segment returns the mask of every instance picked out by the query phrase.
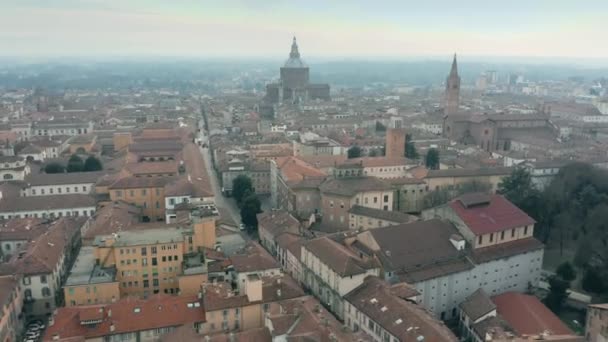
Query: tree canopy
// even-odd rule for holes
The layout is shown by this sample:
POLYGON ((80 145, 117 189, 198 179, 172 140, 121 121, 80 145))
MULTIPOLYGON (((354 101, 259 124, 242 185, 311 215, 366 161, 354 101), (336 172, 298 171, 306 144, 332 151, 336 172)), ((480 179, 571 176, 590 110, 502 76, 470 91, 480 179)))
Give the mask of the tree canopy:
POLYGON ((438 149, 432 148, 427 151, 425 162, 427 168, 433 170, 438 170, 440 166, 439 153, 438 149))
POLYGON ((355 145, 348 149, 347 154, 347 155, 349 159, 361 157, 362 151, 360 147, 356 145, 355 145))
POLYGON ((67 165, 67 172, 71 173, 72 172, 80 172, 84 171, 84 163, 82 159, 76 154, 73 154, 70 158, 67 165))
POLYGON ((233 179, 232 190, 232 194, 236 201, 240 207, 244 198, 249 194, 254 192, 251 179, 245 175, 240 175, 233 179))
POLYGON ((99 171, 103 169, 103 168, 102 164, 100 160, 94 156, 91 155, 85 160, 84 165, 84 171, 99 171))
POLYGON ((415 145, 412 141, 412 137, 411 134, 406 134, 405 141, 405 156, 406 158, 414 160, 419 158, 419 155, 416 149, 415 145))
POLYGON ((259 199, 256 194, 252 193, 248 193, 246 197, 242 200, 240 212, 241 218, 242 223, 250 229, 257 229, 258 222, 257 221, 257 214, 262 212, 261 208, 261 204, 259 199))
POLYGON ((48 174, 61 173, 63 173, 67 170, 66 169, 62 164, 55 162, 54 162, 47 164, 45 167, 44 172, 48 174))

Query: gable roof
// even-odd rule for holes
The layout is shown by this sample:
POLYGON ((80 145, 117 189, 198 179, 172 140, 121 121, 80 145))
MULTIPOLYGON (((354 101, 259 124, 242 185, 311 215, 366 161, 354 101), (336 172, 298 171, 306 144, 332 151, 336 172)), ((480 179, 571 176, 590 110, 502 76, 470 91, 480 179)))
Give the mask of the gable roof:
POLYGON ((303 245, 307 250, 318 258, 331 269, 342 277, 350 276, 365 273, 367 270, 379 267, 376 263, 371 260, 367 261, 360 258, 353 252, 349 250, 344 246, 325 236, 305 242, 303 245))
POLYGON ((481 235, 529 225, 532 225, 536 222, 524 212, 506 199, 500 195, 492 195, 468 194, 459 197, 453 200, 448 204, 456 214, 467 226, 475 235, 481 235))
POLYGON ((354 177, 350 178, 345 178, 329 179, 320 186, 320 189, 322 193, 344 196, 353 196, 360 192, 392 190, 392 188, 390 184, 382 180, 375 177, 354 177))
POLYGON ((515 292, 508 292, 492 297, 492 301, 496 304, 498 314, 505 319, 518 335, 537 335, 547 331, 552 335, 574 335, 574 333, 554 314, 534 296, 515 292))
POLYGON ((496 305, 492 301, 485 291, 481 288, 480 288, 467 297, 463 302, 459 305, 461 309, 473 322, 485 315, 496 309, 496 305))

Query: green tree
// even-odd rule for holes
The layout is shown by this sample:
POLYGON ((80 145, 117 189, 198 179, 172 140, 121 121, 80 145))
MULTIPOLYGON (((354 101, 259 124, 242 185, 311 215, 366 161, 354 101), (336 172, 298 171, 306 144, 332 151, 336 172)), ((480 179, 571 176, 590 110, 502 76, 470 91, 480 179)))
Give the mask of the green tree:
POLYGON ((65 168, 62 164, 55 162, 53 162, 46 165, 44 170, 46 174, 63 173, 67 170, 65 168))
POLYGON ((245 175, 240 175, 233 179, 232 190, 232 194, 236 201, 239 206, 241 206, 242 201, 247 193, 254 193, 251 179, 245 175))
POLYGON ((478 192, 483 193, 490 193, 493 186, 489 183, 476 180, 472 180, 463 183, 458 186, 456 191, 458 196, 469 193, 474 193, 478 192))
POLYGON ((434 148, 432 148, 427 151, 425 162, 427 168, 433 170, 438 170, 440 165, 439 155, 439 151, 434 148))
POLYGON ((361 157, 362 151, 360 147, 356 145, 355 145, 348 149, 347 154, 349 159, 361 157))
POLYGON ((405 157, 409 159, 415 160, 419 158, 419 155, 416 149, 415 145, 412 141, 412 137, 411 134, 406 134, 405 141, 405 157))
POLYGON ((100 160, 94 156, 90 155, 85 161, 84 164, 84 171, 99 171, 103 169, 103 168, 102 164, 100 160))
POLYGON ((597 270, 593 268, 589 268, 584 271, 582 282, 582 287, 585 291, 595 293, 601 293, 607 290, 602 278, 597 270))
POLYGON ((250 229, 257 229, 258 222, 257 221, 257 214, 262 212, 261 208, 261 204, 256 194, 252 193, 248 193, 243 199, 241 206, 240 212, 241 218, 242 223, 250 229))
POLYGON ((73 154, 70 158, 67 165, 67 171, 68 173, 75 172, 82 172, 84 169, 84 163, 82 159, 77 155, 73 154))
POLYGON ((569 282, 563 279, 558 276, 552 276, 548 279, 549 285, 549 291, 546 297, 544 298, 544 302, 550 310, 557 314, 560 313, 567 298, 569 294, 568 295, 569 282))
POLYGON ((376 131, 380 132, 381 131, 386 131, 386 126, 380 122, 378 121, 376 121, 376 131))
POLYGON ((576 272, 574 268, 570 263, 566 261, 558 266, 556 273, 559 277, 569 282, 573 281, 576 277, 576 272))
POLYGON ((503 195, 516 206, 521 207, 530 197, 537 196, 537 191, 532 181, 530 173, 524 168, 520 167, 514 169, 510 175, 502 179, 498 186, 498 192, 503 195))

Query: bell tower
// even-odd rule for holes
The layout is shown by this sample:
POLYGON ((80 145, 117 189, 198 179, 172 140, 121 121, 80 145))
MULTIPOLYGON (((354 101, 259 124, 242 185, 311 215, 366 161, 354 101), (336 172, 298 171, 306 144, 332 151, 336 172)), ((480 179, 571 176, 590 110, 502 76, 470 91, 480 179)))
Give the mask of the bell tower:
POLYGON ((444 108, 444 115, 452 115, 458 112, 459 108, 459 98, 461 78, 458 74, 457 61, 456 54, 454 54, 453 62, 451 68, 450 72, 446 80, 446 86, 444 108))

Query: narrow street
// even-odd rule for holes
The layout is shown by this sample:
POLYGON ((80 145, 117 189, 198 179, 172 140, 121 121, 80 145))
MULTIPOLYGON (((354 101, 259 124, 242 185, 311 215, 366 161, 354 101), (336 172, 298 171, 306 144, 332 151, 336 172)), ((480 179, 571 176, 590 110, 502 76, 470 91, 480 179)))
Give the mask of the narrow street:
MULTIPOLYGON (((203 158, 204 164, 215 199, 216 205, 220 211, 227 211, 230 216, 237 225, 241 223, 240 214, 238 207, 233 199, 224 197, 221 190, 221 186, 216 173, 213 169, 209 148, 198 147, 203 158)), ((207 139, 204 134, 203 130, 201 130, 200 137, 203 143, 207 143, 207 139)))

